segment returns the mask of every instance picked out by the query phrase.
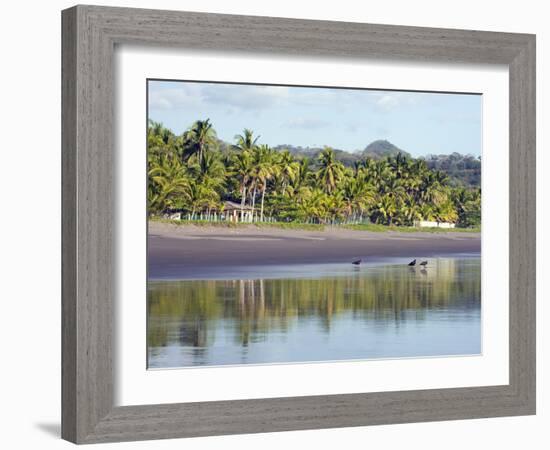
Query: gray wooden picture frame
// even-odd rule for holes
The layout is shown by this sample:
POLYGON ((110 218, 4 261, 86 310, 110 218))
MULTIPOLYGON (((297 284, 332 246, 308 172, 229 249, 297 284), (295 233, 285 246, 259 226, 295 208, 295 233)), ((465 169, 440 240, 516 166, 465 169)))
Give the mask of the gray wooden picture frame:
POLYGON ((63 438, 76 443, 86 443, 265 432, 535 414, 535 35, 520 34, 226 15, 88 6, 76 6, 62 12, 62 432, 63 438), (497 386, 226 401, 114 407, 113 398, 113 330, 115 267, 113 259, 114 229, 114 118, 113 55, 116 44, 141 44, 202 50, 252 51, 275 55, 312 55, 331 58, 385 58, 422 61, 503 64, 509 67, 509 143, 510 276, 509 281, 509 384, 497 386))

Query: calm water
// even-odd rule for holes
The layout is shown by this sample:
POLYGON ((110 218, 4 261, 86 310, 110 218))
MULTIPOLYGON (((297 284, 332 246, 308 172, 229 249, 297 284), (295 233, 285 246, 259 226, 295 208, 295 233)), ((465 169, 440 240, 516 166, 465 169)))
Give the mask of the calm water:
POLYGON ((257 272, 252 272, 248 279, 222 279, 167 281, 150 281, 148 287, 148 364, 150 368, 343 360, 360 359, 480 354, 481 349, 480 294, 480 257, 431 259, 427 271, 393 263, 365 266, 358 269, 348 265, 284 266, 263 268, 264 273, 269 272, 269 278, 256 278, 257 272))

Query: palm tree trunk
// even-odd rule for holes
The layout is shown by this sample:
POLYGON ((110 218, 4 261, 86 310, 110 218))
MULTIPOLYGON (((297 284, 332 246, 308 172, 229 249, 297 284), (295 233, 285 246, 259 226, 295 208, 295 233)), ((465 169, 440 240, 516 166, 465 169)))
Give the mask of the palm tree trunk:
POLYGON ((266 187, 265 182, 262 188, 262 192, 261 205, 260 222, 261 220, 263 223, 264 209, 264 200, 266 187))
POLYGON ((254 221, 255 213, 255 202, 257 191, 256 185, 255 187, 254 185, 252 200, 252 221, 254 221))
POLYGON ((243 182, 242 194, 241 205, 241 221, 244 213, 244 209, 246 200, 246 186, 243 182))

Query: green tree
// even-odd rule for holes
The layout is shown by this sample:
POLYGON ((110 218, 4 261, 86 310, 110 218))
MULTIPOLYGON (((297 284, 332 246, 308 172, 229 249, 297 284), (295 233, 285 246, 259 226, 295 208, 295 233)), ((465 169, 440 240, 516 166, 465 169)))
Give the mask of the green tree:
POLYGON ((253 168, 251 153, 245 152, 233 154, 231 172, 239 181, 241 200, 241 215, 244 210, 246 203, 247 191, 253 168))
POLYGON ((257 145, 257 140, 258 142, 259 137, 254 137, 252 130, 248 129, 244 129, 242 135, 236 135, 235 137, 236 143, 233 148, 242 152, 252 152, 257 145))
POLYGON ((190 188, 191 184, 188 175, 186 167, 182 165, 178 158, 171 156, 164 156, 150 166, 148 173, 148 201, 150 213, 162 213, 171 208, 181 208, 190 197, 190 188))
POLYGON ((200 162, 205 152, 209 149, 214 149, 217 144, 217 135, 209 119, 204 120, 199 120, 194 123, 189 130, 186 131, 183 136, 183 159, 186 160, 192 156, 197 155, 200 162))
POLYGON ((320 153, 319 158, 320 167, 318 173, 318 179, 322 185, 326 193, 330 194, 335 191, 344 174, 344 167, 342 163, 336 160, 335 154, 332 148, 326 146, 325 149, 320 153))
POLYGON ((279 173, 280 168, 279 168, 274 151, 268 145, 262 145, 257 147, 253 153, 254 165, 253 171, 256 182, 261 192, 261 199, 260 220, 263 221, 264 213, 264 200, 268 182, 279 173))

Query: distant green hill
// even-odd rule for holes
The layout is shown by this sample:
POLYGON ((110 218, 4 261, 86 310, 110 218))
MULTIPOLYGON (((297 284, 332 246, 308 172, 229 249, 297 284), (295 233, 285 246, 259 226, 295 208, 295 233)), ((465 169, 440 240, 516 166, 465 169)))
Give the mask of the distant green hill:
POLYGON ((431 169, 439 170, 447 174, 451 180, 451 183, 455 185, 476 186, 481 186, 481 160, 471 155, 463 155, 456 152, 449 155, 429 155, 422 157, 426 162, 427 166, 431 169))
POLYGON ((399 152, 406 156, 411 157, 409 153, 399 148, 390 142, 386 140, 376 140, 369 144, 362 152, 362 157, 368 157, 376 159, 380 159, 386 157, 391 157, 396 156, 399 152))

